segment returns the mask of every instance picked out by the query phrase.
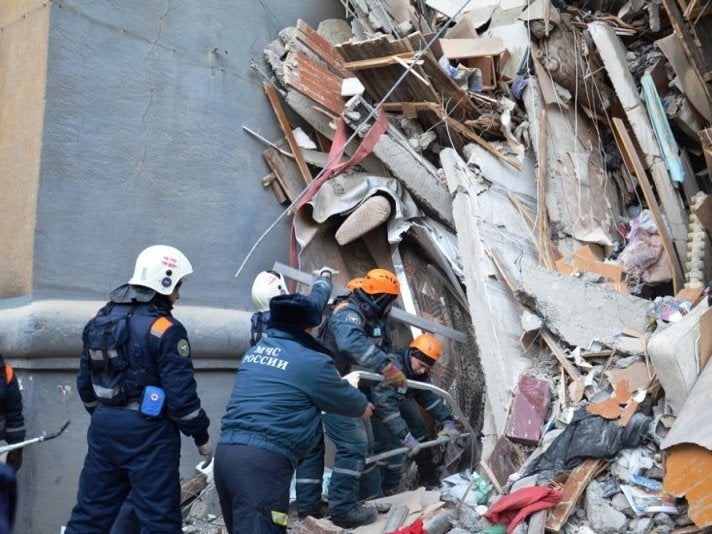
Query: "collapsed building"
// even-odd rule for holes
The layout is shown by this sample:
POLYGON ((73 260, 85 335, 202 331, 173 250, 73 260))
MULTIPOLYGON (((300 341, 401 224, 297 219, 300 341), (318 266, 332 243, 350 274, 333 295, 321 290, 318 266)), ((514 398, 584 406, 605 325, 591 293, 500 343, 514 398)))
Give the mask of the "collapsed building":
MULTIPOLYGON (((492 523, 525 524, 527 532, 694 532, 712 524, 709 475, 689 467, 709 465, 710 442, 700 409, 707 397, 705 364, 710 354, 706 288, 710 275, 710 170, 712 166, 709 47, 704 46, 711 11, 703 3, 668 0, 660 2, 392 1, 358 0, 344 3, 346 19, 325 21, 315 29, 299 19, 264 50, 268 71, 254 65, 285 138, 265 140, 247 124, 242 129, 265 144, 263 156, 270 173, 262 179, 292 220, 291 263, 306 272, 325 264, 339 269, 341 284, 373 265, 394 269, 403 283, 402 308, 431 322, 426 324, 398 323, 404 337, 425 328, 445 339, 447 357, 434 375, 435 383, 453 392, 478 442, 449 469, 466 467, 466 489, 454 498, 457 513, 411 493, 380 526, 362 527, 356 532, 390 532, 425 519, 427 532, 486 531, 492 523), (462 512, 469 493, 472 511, 462 512), (476 500, 476 480, 485 484, 476 500)), ((313 521, 294 530, 331 532, 328 522, 313 521)))
MULTIPOLYGON (((358 0, 341 3, 347 16, 312 27, 298 19, 265 49, 266 67, 254 62, 252 76, 261 83, 284 139, 259 139, 268 173, 262 180, 293 223, 292 265, 306 271, 327 264, 340 270, 340 283, 374 265, 393 267, 403 282, 406 319, 394 325, 402 339, 429 327, 448 345, 434 381, 454 394, 480 447, 461 447, 447 471, 449 492, 404 492, 386 520, 393 529, 424 520, 430 532, 485 530, 507 518, 499 510, 520 490, 536 486, 553 490, 539 499, 552 505, 526 518, 528 531, 696 531, 710 524, 708 465, 711 447, 704 414, 710 372, 706 286, 709 279, 709 174, 711 166, 709 4, 695 0, 575 2, 545 1, 358 0)), ((228 50, 211 47, 206 61, 192 46, 164 47, 187 29, 171 21, 177 10, 160 10, 117 25, 105 24, 100 9, 86 13, 70 2, 37 3, 30 14, 11 8, 12 27, 37 36, 22 20, 53 9, 52 40, 64 30, 80 36, 61 45, 71 67, 47 69, 54 84, 47 100, 62 102, 43 119, 34 100, 23 120, 35 126, 48 154, 70 154, 43 173, 61 177, 74 156, 88 176, 83 185, 90 194, 122 197, 124 176, 143 177, 165 198, 167 188, 150 174, 178 176, 180 165, 199 171, 197 148, 168 165, 169 135, 159 136, 159 151, 142 125, 168 96, 152 89, 144 100, 133 77, 136 56, 147 61, 138 76, 162 88, 176 56, 217 79, 232 67, 228 50), (100 62, 79 44, 98 25, 103 39, 129 34, 131 47, 122 42, 122 64, 101 74, 116 85, 133 79, 130 104, 112 126, 112 145, 84 155, 102 125, 88 120, 91 113, 107 117, 99 84, 92 98, 81 100, 81 128, 65 118, 77 74, 70 44, 80 51, 83 65, 100 62), (113 157, 122 163, 116 177, 100 169, 113 157), (133 143, 115 143, 117 129, 130 131, 133 143), (123 164, 127 153, 135 155, 136 165, 123 164)), ((89 302, 79 310, 46 302, 33 303, 38 320, 19 321, 17 341, 3 331, 2 349, 13 357, 57 354, 59 342, 71 338, 59 355, 74 358, 77 333, 95 306, 89 302), (58 320, 66 322, 52 340, 47 334, 58 320)), ((217 331, 246 332, 248 313, 190 307, 184 312, 204 369, 218 368, 247 336, 216 336, 217 331)), ((85 256, 46 253, 54 219, 47 217, 38 225, 39 243, 20 255, 44 263, 49 274, 27 270, 30 290, 44 294, 53 282, 68 294, 78 287, 56 275, 61 258, 75 272, 88 276, 85 256)), ((187 531, 212 532, 222 528, 202 477, 186 488, 187 531)), ((54 452, 32 474, 42 485, 54 464, 76 471, 76 460, 54 452)), ((71 405, 70 377, 50 395, 36 391, 36 399, 47 404, 71 405)), ((195 121, 202 112, 217 123, 224 107, 196 104, 195 98, 181 111, 195 121)), ((53 210, 62 213, 61 180, 46 180, 43 186, 53 210)), ((91 242, 99 223, 78 225, 70 239, 91 242)), ((239 250, 232 230, 212 237, 224 249, 239 250)), ((124 213, 147 212, 154 190, 146 187, 138 204, 124 213)), ((108 236, 124 247, 129 225, 115 224, 108 236)), ((25 368, 30 399, 38 360, 28 359, 25 368)), ((245 138, 261 138, 257 123, 241 125, 245 138)), ((74 200, 83 218, 103 208, 74 200)), ((66 494, 66 472, 58 472, 54 484, 66 494)), ((309 522, 294 529, 330 528, 327 522, 309 522)), ((178 101, 192 95, 187 84, 174 91, 178 101)), ((224 152, 226 144, 216 141, 205 157, 224 152)), ((3 310, 4 327, 22 311, 3 310)), ((178 181, 181 191, 194 187, 194 176, 178 181)), ((42 61, 26 76, 42 78, 42 61)), ((37 404, 42 424, 55 425, 37 404)), ((193 148, 197 136, 179 139, 193 148)), ((53 362, 45 369, 72 369, 53 362)), ((189 235, 190 223, 175 227, 189 235)))

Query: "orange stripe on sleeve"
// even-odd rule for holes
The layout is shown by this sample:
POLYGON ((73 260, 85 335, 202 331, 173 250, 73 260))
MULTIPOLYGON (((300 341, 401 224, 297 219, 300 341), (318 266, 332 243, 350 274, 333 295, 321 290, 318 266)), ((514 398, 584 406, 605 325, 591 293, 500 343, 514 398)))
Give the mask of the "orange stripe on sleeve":
POLYGON ((151 327, 150 334, 160 338, 173 324, 168 318, 164 317, 160 317, 155 320, 151 327))
POLYGON ((5 372, 6 384, 9 384, 12 380, 14 376, 14 371, 10 365, 6 364, 5 365, 5 372))

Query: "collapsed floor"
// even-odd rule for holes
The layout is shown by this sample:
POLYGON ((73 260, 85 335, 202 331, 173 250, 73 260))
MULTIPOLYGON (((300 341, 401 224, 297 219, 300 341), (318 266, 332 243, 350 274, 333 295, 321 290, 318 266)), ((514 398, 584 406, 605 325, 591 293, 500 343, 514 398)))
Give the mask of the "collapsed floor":
MULTIPOLYGON (((299 20, 264 50, 269 71, 254 62, 285 139, 267 140, 247 124, 245 131, 265 144, 264 159, 271 172, 261 180, 294 219, 290 262, 306 273, 325 264, 338 269, 340 285, 375 265, 393 269, 402 281, 404 314, 395 325, 397 342, 405 342, 422 328, 440 335, 448 356, 433 377, 436 384, 452 392, 483 449, 449 464, 441 492, 405 492, 379 524, 355 532, 388 532, 423 519, 428 532, 495 532, 495 524, 519 525, 518 532, 696 532, 712 524, 711 438, 704 417, 712 371, 704 366, 712 350, 706 289, 712 270, 710 258, 712 140, 711 115, 712 72, 710 3, 683 0, 582 2, 499 0, 463 3, 451 0, 342 0, 348 20, 328 20, 315 29, 299 20)), ((204 491, 186 524, 187 532, 219 532, 219 513, 204 491)), ((294 532, 339 532, 325 519, 292 524, 294 532)))

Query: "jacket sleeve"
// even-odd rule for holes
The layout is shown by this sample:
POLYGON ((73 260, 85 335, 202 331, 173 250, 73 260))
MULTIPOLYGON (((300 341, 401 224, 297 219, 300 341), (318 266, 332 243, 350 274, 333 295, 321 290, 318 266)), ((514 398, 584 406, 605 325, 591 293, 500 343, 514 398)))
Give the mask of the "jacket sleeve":
POLYGON ((18 443, 24 440, 26 435, 25 424, 23 413, 23 408, 22 397, 18 381, 12 368, 6 364, 5 367, 5 375, 4 379, 8 380, 6 384, 6 388, 7 396, 5 404, 5 438, 8 444, 18 443))
POLYGON ((389 433, 401 440, 405 438, 409 430, 406 422, 401 415, 398 399, 399 394, 393 387, 383 387, 379 385, 373 385, 371 388, 371 398, 375 408, 376 414, 385 426, 389 433))
POLYGON ((208 433, 209 419, 202 408, 197 392, 197 386, 195 380, 190 348, 185 327, 174 319, 170 319, 171 325, 164 331, 152 327, 148 346, 155 349, 157 367, 161 382, 161 386, 165 392, 167 413, 177 425, 181 432, 194 438, 195 443, 199 446, 208 441, 209 437, 208 433))
POLYGON ((442 422, 446 420, 451 420, 454 419, 450 410, 438 395, 430 391, 412 388, 413 396, 417 403, 439 422, 442 422))
POLYGON ((366 409, 368 401, 365 395, 340 377, 335 367, 332 359, 325 357, 323 363, 319 369, 315 379, 314 386, 311 394, 312 400, 319 410, 349 417, 360 417, 366 409))
POLYGON ((333 284, 331 280, 323 277, 319 277, 312 284, 309 298, 321 312, 323 312, 329 301, 333 284))
POLYGON ((338 350, 347 355, 356 364, 379 373, 389 362, 386 353, 368 339, 365 332, 365 318, 349 306, 335 310, 329 322, 338 350))
POLYGON ((91 414, 97 406, 98 402, 92 385, 89 367, 89 356, 86 347, 86 326, 83 335, 83 347, 80 359, 80 365, 77 377, 77 390, 86 410, 91 414))

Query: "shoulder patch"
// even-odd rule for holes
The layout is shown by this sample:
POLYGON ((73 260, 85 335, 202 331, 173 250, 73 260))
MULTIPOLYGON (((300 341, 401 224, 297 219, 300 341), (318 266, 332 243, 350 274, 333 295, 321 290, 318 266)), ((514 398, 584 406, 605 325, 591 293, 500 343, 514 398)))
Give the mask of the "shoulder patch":
POLYGON ((13 368, 9 365, 5 363, 5 374, 6 384, 10 384, 14 376, 14 372, 13 368))
POLYGON ((150 334, 156 337, 161 338, 166 331, 173 325, 172 321, 166 317, 160 317, 155 320, 151 326, 150 334))
POLYGON ((363 324, 361 317, 355 312, 351 311, 352 312, 348 312, 345 316, 346 321, 354 324, 361 325, 363 324))
POLYGON ((188 341, 183 338, 178 341, 177 348, 177 350, 178 354, 182 357, 186 357, 190 356, 190 347, 188 341))
POLYGON ((337 311, 343 308, 348 305, 348 301, 342 301, 334 307, 334 311, 337 311))

